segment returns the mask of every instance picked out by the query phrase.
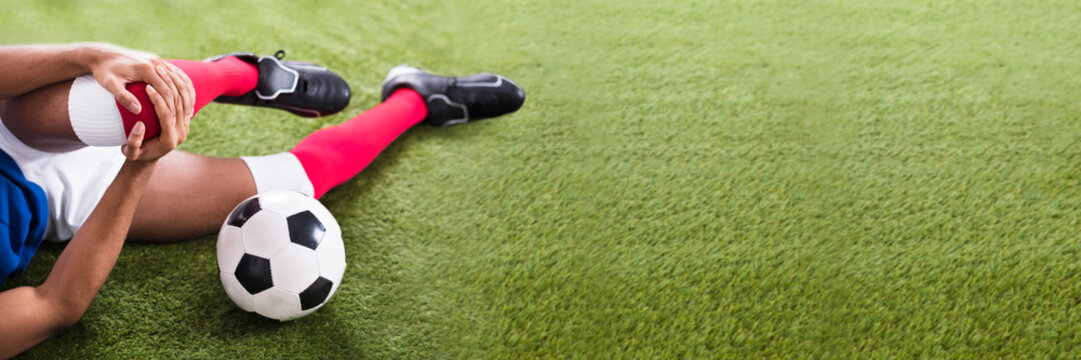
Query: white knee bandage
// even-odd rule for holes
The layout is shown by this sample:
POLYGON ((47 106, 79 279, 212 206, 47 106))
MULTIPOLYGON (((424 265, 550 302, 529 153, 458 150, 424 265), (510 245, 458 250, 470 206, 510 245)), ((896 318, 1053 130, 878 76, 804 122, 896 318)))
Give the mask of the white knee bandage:
POLYGON ((262 193, 273 190, 291 190, 309 196, 314 196, 314 189, 302 165, 294 154, 286 152, 271 155, 254 157, 242 157, 252 174, 258 193, 262 193))
POLYGON ((68 112, 70 121, 76 135, 83 143, 93 146, 118 146, 127 143, 122 119, 114 96, 106 90, 92 77, 87 74, 74 79, 69 94, 68 112))

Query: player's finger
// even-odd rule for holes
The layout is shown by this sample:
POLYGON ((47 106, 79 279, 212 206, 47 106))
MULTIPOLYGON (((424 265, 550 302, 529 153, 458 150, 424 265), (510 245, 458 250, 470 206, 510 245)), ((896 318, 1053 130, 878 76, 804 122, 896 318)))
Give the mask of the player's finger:
POLYGON ((126 144, 121 148, 126 158, 130 160, 137 160, 140 154, 145 131, 145 124, 138 120, 131 130, 127 138, 126 144))
POLYGON ((183 126, 183 128, 178 131, 177 134, 178 134, 177 145, 178 146, 186 141, 188 134, 190 130, 187 126, 183 126))
MULTIPOLYGON (((170 149, 175 148, 176 128, 177 119, 175 111, 175 102, 165 98, 160 94, 156 94, 157 101, 161 103, 161 107, 166 108, 168 111, 158 112, 159 120, 161 127, 161 132, 158 137, 155 145, 159 145, 170 149)), ((160 105, 155 104, 156 107, 160 105)))
POLYGON ((160 73, 157 70, 158 67, 152 62, 141 64, 135 68, 136 74, 134 81, 141 81, 156 87, 161 91, 165 92, 167 88, 166 84, 160 73))
POLYGON ((180 69, 172 64, 168 64, 169 74, 178 90, 178 99, 183 110, 177 113, 178 117, 177 125, 181 125, 188 120, 188 115, 192 112, 194 100, 190 95, 191 93, 187 87, 187 83, 184 79, 185 75, 183 75, 180 69))
MULTIPOLYGON (((171 102, 175 110, 174 115, 178 120, 183 112, 184 112, 182 96, 175 77, 174 77, 171 69, 166 66, 162 66, 161 68, 163 76, 173 91, 173 96, 165 99, 171 102)), ((171 123, 175 126, 175 122, 171 123)))
POLYGON ((138 115, 141 111, 141 105, 135 95, 125 89, 123 92, 118 95, 117 99, 130 113, 138 115))
MULTIPOLYGON (((152 71, 154 75, 147 82, 155 87, 156 90, 161 94, 164 99, 171 99, 175 93, 168 80, 168 76, 165 74, 164 67, 158 66, 154 66, 152 71)), ((171 100, 168 103, 170 107, 174 106, 171 100)))
POLYGON ((175 79, 176 79, 184 99, 185 111, 181 113, 182 116, 185 121, 189 120, 194 112, 195 97, 194 94, 193 86, 189 77, 178 67, 172 64, 167 64, 171 68, 175 79))
POLYGON ((182 79, 184 80, 189 91, 190 98, 192 103, 192 107, 191 111, 186 118, 188 123, 194 117, 195 105, 197 98, 197 94, 193 82, 189 76, 181 69, 182 79))
POLYGON ((125 89, 126 84, 119 80, 115 79, 111 81, 106 81, 106 83, 100 85, 115 96, 118 103, 129 111, 134 114, 139 114, 141 111, 141 106, 136 97, 130 92, 125 89))
POLYGON ((182 83, 176 73, 170 69, 167 68, 174 85, 177 87, 177 95, 174 99, 177 107, 177 111, 175 115, 176 119, 174 123, 175 130, 172 138, 176 141, 174 145, 179 145, 179 132, 183 127, 183 126, 187 112, 188 114, 186 97, 187 91, 182 88, 182 83))
POLYGON ((159 119, 159 123, 163 126, 172 126, 174 118, 175 119, 171 104, 157 88, 157 87, 149 84, 146 88, 147 94, 156 111, 156 114, 159 119))
POLYGON ((146 88, 147 94, 154 108, 159 121, 160 126, 163 130, 166 128, 170 128, 173 126, 175 119, 170 105, 157 90, 155 86, 149 85, 146 88))

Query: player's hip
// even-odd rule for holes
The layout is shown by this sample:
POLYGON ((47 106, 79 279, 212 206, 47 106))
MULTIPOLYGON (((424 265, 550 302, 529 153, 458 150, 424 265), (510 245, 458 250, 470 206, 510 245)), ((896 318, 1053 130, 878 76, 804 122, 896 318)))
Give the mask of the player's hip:
POLYGON ((60 153, 43 152, 32 148, 19 141, 0 121, 0 148, 14 159, 26 179, 40 186, 46 194, 49 209, 48 224, 45 239, 51 241, 68 241, 87 218, 123 164, 124 158, 118 147, 86 147, 75 151, 60 153))

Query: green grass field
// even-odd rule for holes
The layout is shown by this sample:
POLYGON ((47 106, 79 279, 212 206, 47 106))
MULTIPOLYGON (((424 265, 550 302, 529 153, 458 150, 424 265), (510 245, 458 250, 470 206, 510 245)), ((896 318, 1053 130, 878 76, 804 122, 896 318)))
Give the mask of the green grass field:
MULTIPOLYGON (((501 72, 519 81, 530 96, 520 112, 504 118, 449 129, 412 129, 358 177, 323 198, 344 228, 349 265, 343 285, 327 307, 308 317, 284 325, 242 312, 227 298, 216 275, 214 236, 176 245, 128 245, 98 298, 77 327, 23 354, 27 358, 775 358, 1081 357, 1081 3, 1072 0, 902 1, 842 0, 692 1, 272 1, 222 2, 4 1, 0 38, 5 43, 108 41, 173 57, 200 58, 240 49, 265 53, 285 48, 291 58, 321 63, 343 74, 355 90, 351 105, 342 115, 318 119, 295 118, 279 111, 211 105, 196 118, 185 150, 223 157, 284 151, 310 131, 342 121, 378 103, 379 82, 390 67, 405 62, 443 73, 501 72)), ((41 282, 63 246, 49 245, 7 287, 41 282)))

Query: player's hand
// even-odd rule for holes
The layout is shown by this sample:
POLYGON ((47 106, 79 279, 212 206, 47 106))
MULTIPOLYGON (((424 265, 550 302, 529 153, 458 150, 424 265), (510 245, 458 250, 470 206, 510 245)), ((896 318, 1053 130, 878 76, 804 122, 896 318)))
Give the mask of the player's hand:
MULTIPOLYGON (((164 66, 155 68, 162 77, 166 79, 165 83, 171 88, 170 92, 179 95, 170 97, 162 95, 167 102, 171 101, 171 108, 178 121, 190 122, 194 112, 195 93, 193 84, 188 76, 178 67, 172 64, 166 62, 164 66)), ((162 129, 166 128, 166 120, 158 116, 162 129)), ((161 105, 154 103, 155 108, 161 105)))
POLYGON ((92 55, 88 57, 88 66, 93 77, 108 91, 114 95, 119 103, 133 113, 138 114, 143 110, 136 97, 124 87, 130 82, 144 82, 155 87, 166 99, 175 98, 169 105, 178 107, 173 112, 190 116, 193 112, 195 94, 188 78, 177 68, 156 55, 146 52, 124 48, 108 44, 95 43, 86 45, 92 55), (180 74, 186 81, 178 83, 170 80, 171 75, 169 70, 180 74))
MULTIPOLYGON (((146 87, 149 97, 155 109, 161 125, 161 134, 155 138, 144 141, 145 125, 141 122, 137 122, 129 133, 126 145, 122 146, 122 152, 128 160, 151 161, 158 159, 174 149, 186 140, 190 128, 189 123, 190 117, 185 115, 177 115, 173 110, 174 106, 169 106, 169 102, 177 99, 167 99, 157 91, 153 84, 146 87)), ((170 81, 183 81, 180 79, 174 79, 170 81)))

